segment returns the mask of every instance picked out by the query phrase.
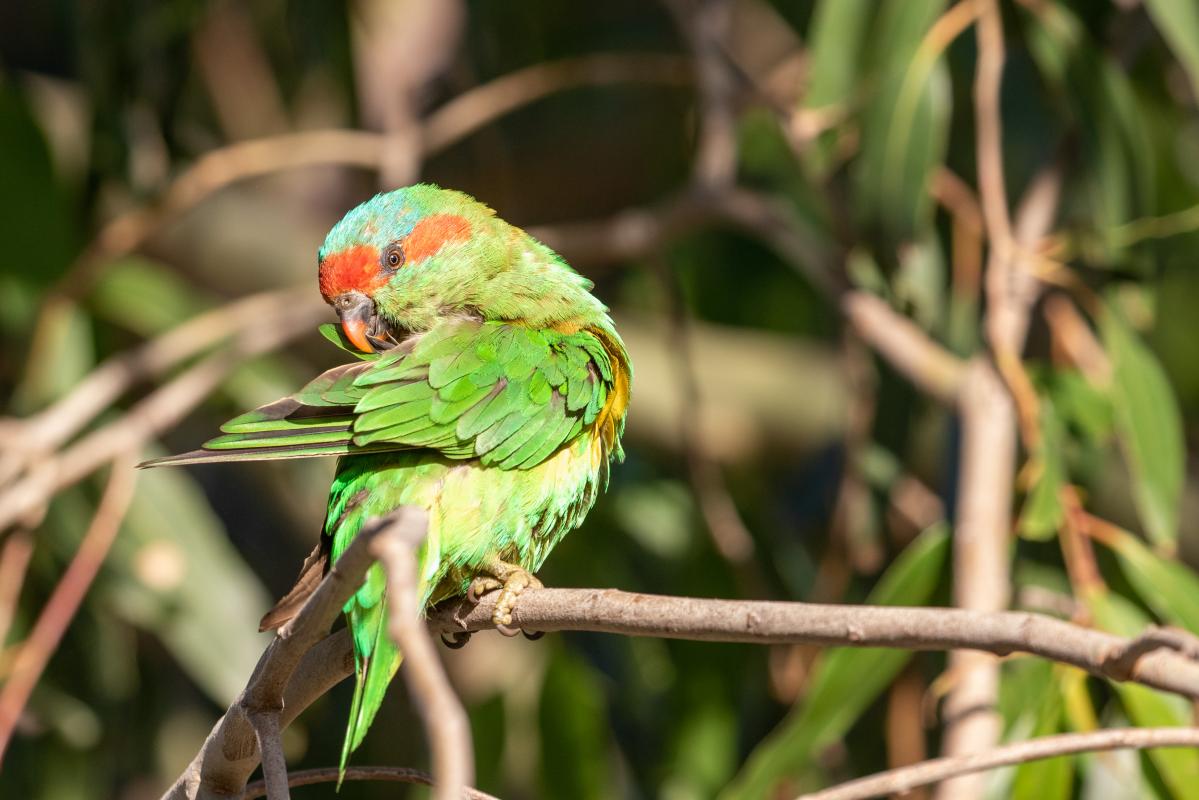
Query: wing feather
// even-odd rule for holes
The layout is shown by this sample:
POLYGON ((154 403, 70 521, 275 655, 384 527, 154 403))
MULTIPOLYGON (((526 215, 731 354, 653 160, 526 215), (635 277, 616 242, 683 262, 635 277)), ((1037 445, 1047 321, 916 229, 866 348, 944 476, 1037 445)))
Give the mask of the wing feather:
POLYGON ((601 339, 587 331, 569 333, 533 329, 509 323, 458 319, 443 323, 382 355, 327 370, 291 396, 230 420, 202 450, 158 460, 148 465, 324 456, 388 450, 431 449, 451 459, 477 458, 503 469, 529 468, 543 462, 597 419, 612 387, 613 363, 601 339))

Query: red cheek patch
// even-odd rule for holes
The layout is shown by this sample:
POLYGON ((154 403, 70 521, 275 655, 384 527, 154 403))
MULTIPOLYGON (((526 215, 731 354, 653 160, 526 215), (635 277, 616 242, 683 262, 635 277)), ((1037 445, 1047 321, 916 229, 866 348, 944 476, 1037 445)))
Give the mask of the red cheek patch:
POLYGON ((389 276, 380 269, 378 250, 368 245, 356 245, 326 257, 319 267, 319 284, 321 293, 327 300, 349 291, 358 291, 370 296, 379 288, 387 283, 389 276))
POLYGON ((471 234, 471 226, 467 219, 458 215, 446 214, 436 214, 421 219, 403 241, 403 245, 406 261, 412 263, 423 260, 436 253, 446 243, 468 239, 471 234))

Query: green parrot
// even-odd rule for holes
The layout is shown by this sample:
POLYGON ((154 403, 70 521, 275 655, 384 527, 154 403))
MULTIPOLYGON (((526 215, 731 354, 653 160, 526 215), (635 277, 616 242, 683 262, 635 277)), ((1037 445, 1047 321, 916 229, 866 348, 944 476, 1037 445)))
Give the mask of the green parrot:
MULTIPOLYGON (((306 565, 296 586, 262 621, 263 630, 276 628, 295 615, 322 575, 369 521, 406 504, 426 509, 430 526, 418 556, 421 608, 460 594, 503 588, 493 621, 507 633, 515 600, 563 536, 581 523, 607 481, 610 461, 623 458, 621 443, 632 378, 631 362, 605 306, 589 293, 592 283, 574 271, 557 254, 465 193, 419 184, 375 196, 347 213, 330 231, 318 253, 320 292, 340 317, 340 328, 327 325, 321 330, 360 360, 326 371, 295 394, 231 420, 200 450, 147 462, 146 466, 330 456, 339 456, 320 545, 306 565)), ((376 563, 345 608, 356 658, 356 683, 341 763, 360 745, 400 664, 401 654, 388 636, 385 574, 376 563)))

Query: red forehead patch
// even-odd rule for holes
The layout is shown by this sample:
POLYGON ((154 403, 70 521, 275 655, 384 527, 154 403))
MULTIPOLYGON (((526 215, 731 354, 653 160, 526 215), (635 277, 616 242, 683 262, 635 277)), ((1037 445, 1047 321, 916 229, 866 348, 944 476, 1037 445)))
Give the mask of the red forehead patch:
POLYGON ((471 234, 471 225, 464 217, 450 214, 434 214, 421 219, 403 241, 403 245, 406 261, 411 263, 420 261, 434 254, 447 242, 467 240, 471 234))
POLYGON ((358 291, 371 296, 375 290, 386 284, 389 276, 380 269, 379 254, 378 250, 368 245, 357 245, 329 255, 322 262, 319 269, 319 284, 321 293, 327 300, 349 291, 358 291))

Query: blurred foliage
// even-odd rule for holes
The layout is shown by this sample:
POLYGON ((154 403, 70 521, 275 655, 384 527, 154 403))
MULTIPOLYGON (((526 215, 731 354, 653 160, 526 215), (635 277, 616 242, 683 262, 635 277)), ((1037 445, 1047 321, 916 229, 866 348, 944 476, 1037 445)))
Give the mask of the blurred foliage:
MULTIPOLYGON (((1047 280, 1084 316, 1105 363, 1076 364, 1037 307, 1026 356, 1040 403, 1040 445, 1022 456, 1013 602, 1129 635, 1156 621, 1199 631, 1199 481, 1194 447, 1199 426, 1199 268, 1199 14, 1192 0, 1002 2, 1008 56, 1002 92, 1005 173, 1013 203, 1042 165, 1061 158, 1067 176, 1047 280), (1066 486, 1076 486, 1086 510, 1126 528, 1095 538, 1100 584, 1072 585, 1059 549, 1066 486)), ((136 255, 80 270, 75 261, 108 219, 156 200, 197 157, 245 136, 358 125, 364 117, 351 3, 167 1, 64 3, 5 2, 0 13, 0 394, 10 415, 27 415, 61 397, 97 364, 210 308, 251 292, 312 281, 315 249, 330 223, 378 187, 372 173, 323 167, 252 180, 221 190, 150 238, 136 255)), ((687 595, 935 605, 948 602, 950 536, 959 441, 954 418, 873 359, 865 383, 851 375, 838 310, 764 242, 721 227, 672 240, 656 260, 585 265, 627 332, 638 373, 625 463, 583 529, 564 540, 542 574, 548 585, 602 586, 687 595), (689 479, 683 436, 715 456, 756 547, 753 581, 718 557, 689 479), (680 431, 678 385, 665 268, 675 273, 692 316, 696 375, 705 402, 695 430, 680 431), (929 487, 934 520, 906 517, 897 492, 910 479, 929 487), (866 407, 865 443, 847 424, 866 407)), ((472 714, 481 788, 504 797, 780 797, 886 767, 899 729, 933 754, 939 729, 900 695, 900 675, 932 694, 945 657, 892 651, 752 647, 565 633, 534 644, 482 636, 446 659, 472 714)), ((154 798, 181 769, 248 674, 266 639, 254 631, 260 611, 285 590, 318 531, 331 464, 293 461, 144 474, 117 543, 33 697, 0 773, 0 796, 56 799, 154 798)), ((960 220, 929 190, 949 171, 972 184, 976 168, 972 90, 976 52, 972 31, 950 41, 929 36, 948 0, 739 0, 726 59, 750 93, 738 106, 739 182, 783 198, 856 285, 880 295, 957 354, 978 352, 981 302, 960 220)), ((523 226, 593 218, 666 199, 687 182, 699 118, 694 88, 629 81, 563 91, 509 112, 423 165, 422 177, 471 192, 523 226)), ((421 101, 432 109, 476 85, 541 62, 603 52, 688 52, 659 4, 471 1, 459 49, 421 101)), ((1113 686, 1032 658, 1004 663, 1001 707, 1008 739, 1115 724, 1189 724, 1187 704, 1141 686, 1113 686)), ((1175 750, 1064 758, 1000 772, 990 784, 995 797, 1193 797, 1199 789, 1199 754, 1175 750)), ((232 413, 283 394, 342 357, 314 331, 279 353, 250 361, 148 454, 192 448, 232 413)), ((36 549, 5 646, 22 641, 93 516, 101 486, 93 478, 58 495, 35 534, 36 549)), ((289 761, 298 768, 336 763, 350 692, 344 684, 311 708, 288 732, 289 761)), ((397 687, 356 762, 422 765, 425 753, 413 711, 397 687)), ((394 796, 392 786, 346 785, 345 799, 394 796)), ((150 388, 140 384, 118 403, 125 409, 150 388)))

